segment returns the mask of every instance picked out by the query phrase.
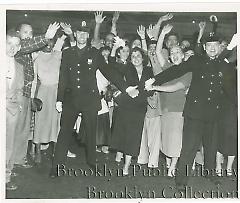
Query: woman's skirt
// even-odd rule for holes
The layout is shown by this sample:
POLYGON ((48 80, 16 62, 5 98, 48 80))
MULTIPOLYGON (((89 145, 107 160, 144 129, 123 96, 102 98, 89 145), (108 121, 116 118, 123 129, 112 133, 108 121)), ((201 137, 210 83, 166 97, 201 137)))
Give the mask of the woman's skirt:
POLYGON ((41 84, 38 93, 37 98, 41 99, 43 103, 42 110, 38 112, 36 112, 35 119, 35 127, 33 141, 35 143, 48 143, 52 141, 56 143, 58 135, 60 128, 60 113, 57 111, 55 106, 57 98, 57 91, 58 85, 52 85, 46 86, 41 84))
POLYGON ((161 137, 162 139, 160 143, 161 143, 161 145, 160 149, 166 156, 171 157, 180 157, 180 154, 182 146, 182 141, 183 123, 184 119, 182 115, 182 112, 168 112, 166 113, 165 113, 161 116, 162 120, 162 135, 161 137))

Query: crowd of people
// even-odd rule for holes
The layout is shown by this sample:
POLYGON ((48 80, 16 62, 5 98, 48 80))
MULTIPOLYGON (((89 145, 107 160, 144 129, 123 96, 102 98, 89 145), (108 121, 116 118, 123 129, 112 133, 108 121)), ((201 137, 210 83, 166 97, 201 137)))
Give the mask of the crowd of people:
POLYGON ((100 29, 105 17, 102 12, 94 12, 95 26, 92 40, 89 25, 84 20, 74 30, 71 25, 63 22, 50 24, 45 34, 33 37, 33 29, 30 23, 22 23, 18 26, 7 31, 6 40, 7 69, 6 80, 6 120, 7 124, 6 133, 6 190, 17 190, 17 185, 10 179, 17 174, 12 171, 14 167, 28 168, 33 167, 26 158, 29 152, 37 164, 41 163, 41 150, 47 146, 52 149, 53 162, 49 177, 54 178, 58 177, 57 169, 61 168, 66 162, 66 157, 77 157, 69 149, 73 138, 72 134, 74 127, 81 135, 85 134, 84 139, 87 163, 91 169, 96 170, 96 152, 108 153, 117 151, 115 160, 118 164, 124 157, 123 176, 129 175, 129 168, 133 157, 137 158, 137 164, 146 164, 150 168, 157 168, 159 164, 159 155, 161 151, 166 157, 167 176, 172 177, 176 176, 176 188, 181 191, 187 184, 186 167, 194 167, 195 162, 201 163, 205 169, 210 171, 214 169, 215 173, 205 176, 215 184, 221 184, 218 177, 225 175, 222 169, 223 157, 227 157, 226 175, 231 177, 234 159, 237 154, 237 115, 236 44, 237 34, 233 36, 225 36, 233 40, 227 41, 214 30, 210 33, 205 33, 206 22, 200 22, 198 36, 193 40, 181 39, 178 33, 173 32, 173 26, 167 23, 175 16, 168 14, 160 17, 158 21, 146 28, 142 25, 138 26, 135 36, 130 39, 119 35, 117 31, 117 23, 120 17, 120 12, 113 13, 111 32, 106 34, 105 38, 101 40, 100 29))

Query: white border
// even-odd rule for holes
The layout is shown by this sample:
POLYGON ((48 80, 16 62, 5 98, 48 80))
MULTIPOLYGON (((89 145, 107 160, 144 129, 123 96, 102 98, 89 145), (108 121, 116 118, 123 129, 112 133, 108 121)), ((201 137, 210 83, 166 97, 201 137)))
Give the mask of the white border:
MULTIPOLYGON (((220 0, 214 3, 207 3, 207 0, 203 1, 194 2, 185 0, 184 3, 173 1, 170 3, 155 3, 159 1, 152 0, 148 1, 144 1, 140 0, 132 1, 122 0, 120 4, 119 3, 109 4, 110 1, 101 1, 101 4, 98 0, 85 1, 81 1, 81 3, 89 3, 87 4, 80 4, 76 1, 71 0, 67 1, 68 3, 67 5, 65 0, 52 1, 43 0, 40 2, 34 2, 30 0, 21 1, 20 5, 18 0, 11 0, 6 2, 1 0, 0 4, 0 27, 2 32, 0 34, 2 40, 0 42, 0 56, 5 56, 5 28, 6 30, 5 10, 8 9, 24 10, 28 9, 35 10, 41 9, 54 10, 76 10, 76 6, 79 7, 77 10, 90 10, 94 11, 99 10, 110 11, 114 10, 125 11, 142 11, 165 12, 234 12, 238 12, 237 18, 238 26, 238 32, 239 34, 240 11, 240 4, 236 1, 231 1, 232 3, 220 0), (127 2, 129 4, 122 4, 127 2), (5 2, 5 5, 1 4, 5 2), (74 2, 78 4, 73 4, 74 2)), ((1 98, 0 105, 0 118, 1 152, 1 176, 0 180, 5 180, 5 173, 3 173, 5 169, 5 163, 4 159, 5 155, 5 139, 5 112, 5 91, 4 68, 2 68, 0 68, 0 94, 1 98)), ((152 202, 159 201, 163 202, 167 201, 193 201, 193 199, 183 199, 173 200, 161 198, 162 199, 150 200, 146 199, 142 200, 124 200, 124 202, 152 202)), ((36 200, 32 199, 32 200, 23 199, 13 200, 9 199, 5 202, 25 201, 32 202, 48 202, 49 200, 44 199, 36 200)), ((0 192, 2 201, 5 197, 4 182, 5 181, 1 181, 1 188, 0 192)), ((105 200, 97 200, 99 202, 122 202, 122 199, 116 200, 113 199, 109 200, 103 199, 105 200)), ((66 199, 62 199, 60 200, 50 200, 54 202, 66 202, 66 199)), ((95 202, 96 200, 89 200, 81 199, 81 202, 95 202)), ((1 67, 5 64, 5 63, 1 57, 1 67)), ((68 202, 76 202, 80 200, 78 199, 72 200, 72 199, 68 202)), ((219 199, 215 199, 210 202, 220 201, 224 201, 219 199)), ((238 59, 240 55, 240 51, 238 47, 238 59)), ((238 78, 240 78, 240 74, 238 70, 238 78)), ((238 82, 238 87, 240 90, 240 85, 238 82)), ((239 167, 239 157, 238 159, 238 169, 239 167)), ((226 200, 229 201, 237 201, 235 200, 226 200)), ((240 67, 239 64, 239 59, 238 62, 238 67, 240 67)), ((238 141, 238 147, 239 145, 239 139, 238 141)), ((238 183, 238 189, 239 187, 239 181, 238 183)))

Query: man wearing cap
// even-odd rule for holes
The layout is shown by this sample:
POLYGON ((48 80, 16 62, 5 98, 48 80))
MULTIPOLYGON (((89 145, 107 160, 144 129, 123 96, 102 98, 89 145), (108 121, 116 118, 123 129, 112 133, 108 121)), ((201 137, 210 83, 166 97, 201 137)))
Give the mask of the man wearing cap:
POLYGON ((187 61, 179 65, 175 65, 159 74, 152 79, 145 82, 145 88, 148 89, 152 84, 159 85, 179 77, 189 72, 192 72, 192 81, 187 96, 183 114, 184 118, 183 137, 181 154, 178 163, 178 167, 176 180, 176 186, 179 191, 184 191, 190 174, 194 158, 201 142, 202 141, 204 149, 204 166, 205 172, 204 176, 206 177, 215 184, 220 184, 214 173, 217 147, 216 134, 215 132, 216 128, 222 108, 222 103, 224 95, 223 78, 228 72, 232 67, 222 59, 217 58, 220 47, 220 43, 217 36, 207 37, 205 44, 206 55, 198 56, 193 56, 187 61))
POLYGON ((127 87, 124 81, 117 73, 117 72, 106 64, 104 58, 99 54, 97 49, 92 47, 88 46, 89 30, 84 20, 81 26, 77 28, 75 32, 76 42, 76 46, 75 46, 63 51, 62 61, 60 69, 56 108, 60 113, 62 110, 61 123, 61 128, 59 133, 54 156, 52 169, 50 173, 50 177, 60 176, 59 170, 65 162, 73 127, 77 117, 80 112, 82 113, 82 119, 86 132, 86 159, 88 164, 91 168, 95 168, 96 162, 96 128, 97 114, 101 107, 101 97, 98 90, 96 78, 96 71, 98 67, 105 77, 113 82, 122 92, 126 92, 133 98, 137 96, 139 92, 135 87, 127 87))

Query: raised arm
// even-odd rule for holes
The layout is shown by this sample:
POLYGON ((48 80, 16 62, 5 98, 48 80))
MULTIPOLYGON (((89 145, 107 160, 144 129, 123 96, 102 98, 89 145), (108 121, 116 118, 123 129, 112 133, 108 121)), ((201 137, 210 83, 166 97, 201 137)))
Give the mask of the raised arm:
POLYGON ((41 48, 47 44, 48 40, 53 38, 55 35, 59 27, 59 24, 55 22, 55 23, 49 25, 49 26, 45 34, 46 35, 42 35, 34 37, 30 39, 25 39, 21 40, 21 48, 18 54, 29 54, 41 48))
POLYGON ((101 11, 96 12, 94 13, 95 19, 95 23, 96 23, 94 31, 94 35, 93 40, 96 42, 100 41, 100 27, 102 23, 106 17, 105 15, 103 18, 103 12, 101 11))
POLYGON ((65 34, 69 37, 70 41, 70 45, 73 46, 77 45, 76 44, 76 40, 75 42, 74 36, 72 31, 71 26, 70 24, 64 23, 61 22, 60 25, 62 28, 65 34))
POLYGON ((164 42, 165 35, 169 33, 173 27, 174 26, 167 24, 169 25, 164 26, 160 35, 158 39, 157 45, 156 48, 156 52, 157 58, 162 68, 165 65, 166 61, 162 54, 163 40, 164 42))
POLYGON ((158 38, 158 36, 162 22, 167 21, 173 18, 173 14, 169 13, 165 15, 160 17, 156 25, 155 26, 155 34, 154 37, 156 41, 158 38))
POLYGON ((147 52, 147 46, 145 34, 145 27, 143 25, 139 25, 141 26, 138 26, 137 33, 141 39, 142 47, 143 50, 147 52))
POLYGON ((117 35, 117 22, 119 18, 120 14, 120 12, 116 11, 115 11, 113 15, 112 22, 111 33, 113 33, 116 37, 117 35))
POLYGON ((206 24, 206 22, 201 21, 199 24, 199 32, 197 40, 197 43, 195 47, 195 50, 194 50, 196 54, 201 55, 203 52, 203 46, 201 40, 205 30, 206 24))

